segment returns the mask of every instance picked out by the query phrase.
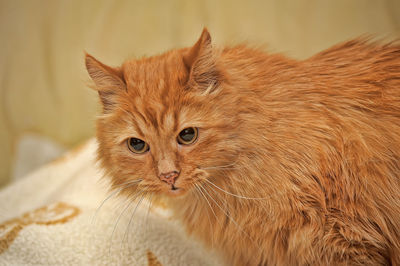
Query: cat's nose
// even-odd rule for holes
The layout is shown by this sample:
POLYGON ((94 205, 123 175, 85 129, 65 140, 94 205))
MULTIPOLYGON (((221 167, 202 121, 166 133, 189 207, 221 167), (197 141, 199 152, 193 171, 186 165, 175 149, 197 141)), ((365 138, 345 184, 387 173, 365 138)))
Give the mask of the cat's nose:
POLYGON ((170 185, 174 185, 177 178, 178 178, 179 174, 179 172, 177 171, 170 171, 172 172, 165 173, 161 173, 159 176, 159 177, 161 181, 165 182, 170 185))

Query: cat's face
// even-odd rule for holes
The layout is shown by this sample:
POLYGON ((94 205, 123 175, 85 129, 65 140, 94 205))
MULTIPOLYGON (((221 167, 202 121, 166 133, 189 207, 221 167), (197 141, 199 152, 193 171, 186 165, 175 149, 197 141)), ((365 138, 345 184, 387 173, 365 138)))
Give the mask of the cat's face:
POLYGON ((171 196, 183 195, 204 179, 217 174, 215 169, 231 163, 237 155, 236 142, 235 121, 227 117, 227 112, 232 112, 231 105, 226 100, 218 83, 215 66, 209 64, 204 67, 205 55, 205 45, 209 45, 209 37, 206 31, 192 49, 176 50, 160 56, 138 60, 127 61, 121 68, 115 69, 105 66, 89 55, 86 59, 87 68, 98 89, 103 105, 103 113, 98 120, 99 158, 103 166, 112 178, 114 187, 137 180, 134 187, 138 186, 141 191, 165 194, 171 196))

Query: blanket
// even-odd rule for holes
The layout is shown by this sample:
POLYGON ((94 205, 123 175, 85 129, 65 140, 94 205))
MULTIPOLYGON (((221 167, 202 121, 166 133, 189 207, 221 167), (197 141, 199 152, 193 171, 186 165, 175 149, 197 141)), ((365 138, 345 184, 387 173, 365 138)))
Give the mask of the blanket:
POLYGON ((182 225, 170 218, 170 213, 166 207, 152 205, 144 200, 139 204, 115 195, 108 190, 109 184, 102 178, 102 173, 95 161, 96 140, 92 139, 80 148, 45 166, 0 191, 0 265, 221 265, 218 255, 212 251, 204 248, 200 242, 186 235, 182 225))

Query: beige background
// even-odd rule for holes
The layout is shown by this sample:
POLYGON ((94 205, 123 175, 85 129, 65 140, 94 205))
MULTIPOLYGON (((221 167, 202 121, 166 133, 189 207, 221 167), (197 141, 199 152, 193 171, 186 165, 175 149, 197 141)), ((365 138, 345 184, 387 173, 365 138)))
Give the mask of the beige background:
MULTIPOLYGON (((319 0, 220 1, 150 0, 146 1, 76 0, 0 0, 0 121, 0 185, 10 181, 14 171, 13 164, 24 151, 17 153, 18 143, 25 134, 30 133, 52 141, 62 149, 71 147, 93 135, 95 116, 98 110, 97 94, 86 87, 88 79, 83 62, 83 50, 87 51, 109 65, 117 65, 127 58, 155 54, 176 47, 191 45, 199 35, 204 25, 208 27, 216 44, 233 43, 244 41, 254 44, 267 44, 269 51, 282 52, 297 58, 305 58, 335 43, 368 33, 381 37, 400 37, 400 0, 319 0)), ((35 147, 28 157, 28 162, 40 156, 42 149, 35 147)))

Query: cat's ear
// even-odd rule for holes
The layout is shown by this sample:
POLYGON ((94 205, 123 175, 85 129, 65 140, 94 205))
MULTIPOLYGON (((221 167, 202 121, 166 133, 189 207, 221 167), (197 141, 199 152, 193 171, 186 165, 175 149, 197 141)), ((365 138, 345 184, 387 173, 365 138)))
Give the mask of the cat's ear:
POLYGON ((113 105, 115 102, 115 95, 119 92, 117 91, 126 90, 126 83, 125 83, 122 71, 118 68, 113 68, 103 64, 92 56, 86 53, 85 56, 85 64, 88 72, 95 85, 95 88, 98 92, 103 105, 104 111, 111 110, 113 105))
POLYGON ((189 88, 196 87, 200 89, 204 92, 211 92, 219 85, 221 77, 216 65, 215 54, 214 50, 212 46, 211 38, 210 34, 205 27, 200 37, 196 43, 183 55, 183 61, 189 73, 188 86, 189 88))

